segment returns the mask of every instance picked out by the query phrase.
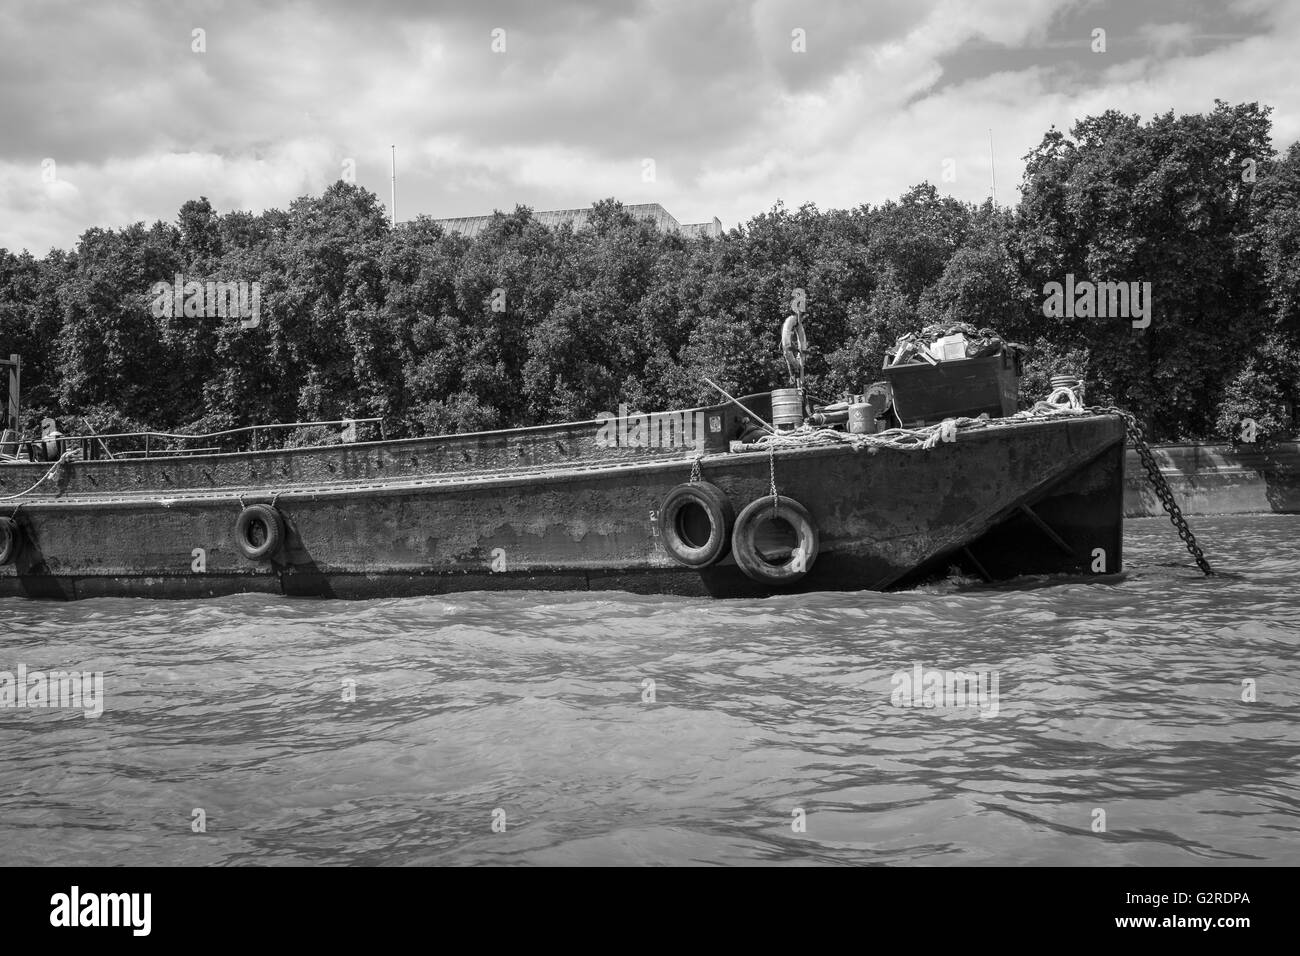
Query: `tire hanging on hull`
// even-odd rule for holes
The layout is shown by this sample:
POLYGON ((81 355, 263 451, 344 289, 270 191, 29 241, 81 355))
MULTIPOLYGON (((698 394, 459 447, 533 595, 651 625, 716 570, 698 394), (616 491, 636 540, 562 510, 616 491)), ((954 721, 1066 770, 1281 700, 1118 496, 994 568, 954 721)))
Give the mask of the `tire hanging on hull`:
POLYGON ((238 548, 247 559, 254 561, 268 560, 276 556, 284 544, 286 535, 283 516, 272 505, 256 504, 245 507, 238 517, 235 526, 235 537, 238 548), (263 539, 259 544, 252 539, 252 530, 255 525, 261 525, 264 530, 263 539))
POLYGON ((702 568, 721 560, 729 550, 735 514, 730 500, 721 489, 709 482, 694 481, 677 485, 666 495, 660 510, 663 547, 674 560, 687 567, 702 568))
POLYGON ((15 560, 21 547, 21 530, 15 521, 11 518, 0 518, 0 566, 10 564, 15 560))
POLYGON ((780 497, 778 506, 772 496, 765 496, 750 503, 737 518, 732 535, 732 552, 737 564, 746 576, 759 583, 777 588, 793 585, 809 572, 819 553, 819 534, 810 514, 799 502, 787 497, 780 497), (769 560, 760 544, 760 537, 765 526, 774 521, 785 522, 794 533, 795 543, 782 560, 769 560))

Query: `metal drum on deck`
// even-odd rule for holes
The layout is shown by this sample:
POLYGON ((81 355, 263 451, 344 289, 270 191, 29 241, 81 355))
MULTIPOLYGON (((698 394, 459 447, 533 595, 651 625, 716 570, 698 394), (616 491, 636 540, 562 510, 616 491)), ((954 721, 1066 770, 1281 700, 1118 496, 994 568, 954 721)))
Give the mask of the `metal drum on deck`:
POLYGON ((772 408, 772 424, 777 427, 788 426, 797 426, 803 423, 803 397, 802 390, 797 388, 774 389, 771 394, 772 408))

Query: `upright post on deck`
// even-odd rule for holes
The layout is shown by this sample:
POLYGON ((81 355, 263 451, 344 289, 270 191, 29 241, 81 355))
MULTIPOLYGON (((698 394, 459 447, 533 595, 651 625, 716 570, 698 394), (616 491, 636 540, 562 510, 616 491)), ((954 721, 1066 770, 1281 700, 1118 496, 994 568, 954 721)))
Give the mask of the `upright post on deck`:
POLYGON ((9 369, 9 396, 7 406, 7 427, 12 429, 17 437, 20 429, 20 382, 21 360, 19 355, 11 354, 6 364, 9 369))

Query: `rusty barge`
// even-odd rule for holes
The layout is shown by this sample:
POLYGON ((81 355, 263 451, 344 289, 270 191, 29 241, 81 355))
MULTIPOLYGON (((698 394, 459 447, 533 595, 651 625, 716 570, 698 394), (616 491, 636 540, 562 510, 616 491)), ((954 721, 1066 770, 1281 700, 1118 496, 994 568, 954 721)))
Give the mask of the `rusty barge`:
POLYGON ((951 420, 928 428, 836 437, 825 430, 769 443, 754 439, 754 420, 772 414, 772 392, 686 411, 704 426, 694 445, 611 442, 607 420, 465 434, 251 451, 146 449, 143 455, 107 457, 107 436, 61 437, 57 459, 11 461, 0 468, 0 596, 71 599, 111 596, 191 598, 246 592, 357 599, 483 589, 582 589, 738 597, 817 591, 905 588, 955 568, 989 581, 1021 575, 1114 573, 1122 567, 1125 429, 1120 416, 1082 411, 951 420))

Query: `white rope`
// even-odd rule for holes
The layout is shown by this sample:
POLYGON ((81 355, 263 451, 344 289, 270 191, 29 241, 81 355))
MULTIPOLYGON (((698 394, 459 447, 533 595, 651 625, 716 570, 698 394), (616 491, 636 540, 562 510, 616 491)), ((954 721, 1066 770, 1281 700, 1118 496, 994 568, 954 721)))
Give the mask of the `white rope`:
POLYGON ((942 442, 956 442, 959 431, 1012 427, 1030 421, 1042 421, 1058 418, 1073 418, 1092 414, 1085 408, 1074 408, 1038 401, 1033 408, 1007 418, 993 419, 983 416, 976 418, 951 418, 937 424, 918 428, 896 428, 874 434, 855 434, 824 427, 805 426, 776 435, 764 435, 744 447, 752 450, 773 452, 777 449, 789 449, 830 444, 849 444, 856 450, 866 447, 887 447, 908 450, 930 450, 942 442))
POLYGON ((23 491, 13 495, 0 497, 0 501, 4 501, 13 500, 25 496, 34 490, 52 476, 64 463, 73 459, 78 452, 70 450, 65 452, 51 467, 44 475, 28 488, 23 491))
POLYGON ((922 443, 921 447, 927 450, 934 447, 942 441, 951 443, 956 441, 957 419, 945 419, 922 443))
POLYGON ((1067 386, 1062 386, 1055 388, 1043 403, 1052 406, 1058 410, 1063 408, 1076 409, 1082 409, 1084 405, 1078 394, 1071 388, 1067 386))

